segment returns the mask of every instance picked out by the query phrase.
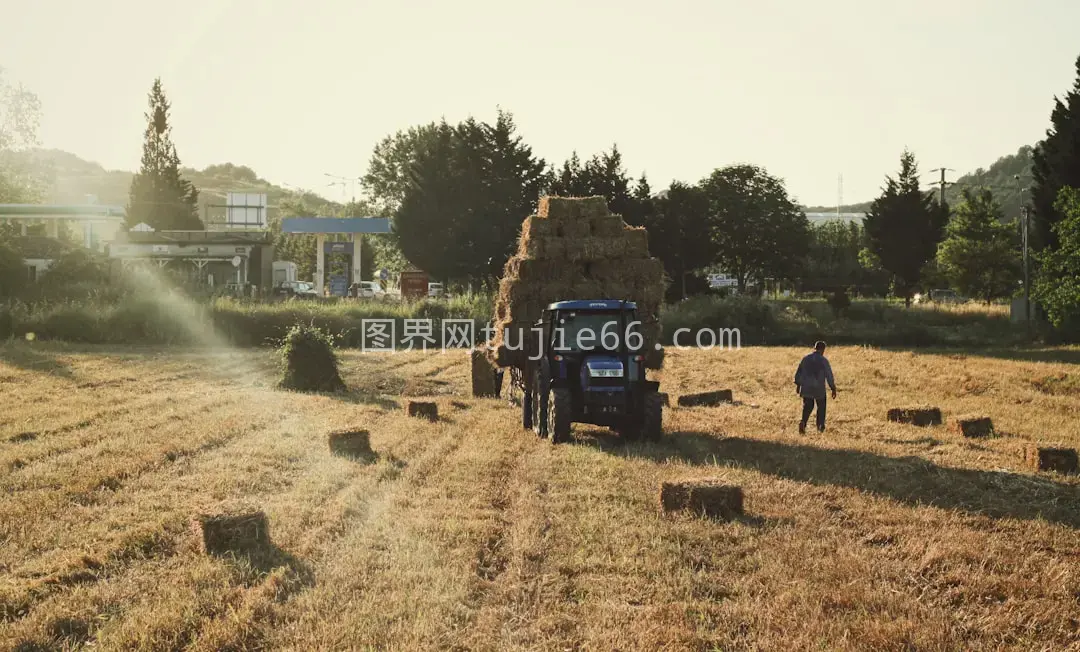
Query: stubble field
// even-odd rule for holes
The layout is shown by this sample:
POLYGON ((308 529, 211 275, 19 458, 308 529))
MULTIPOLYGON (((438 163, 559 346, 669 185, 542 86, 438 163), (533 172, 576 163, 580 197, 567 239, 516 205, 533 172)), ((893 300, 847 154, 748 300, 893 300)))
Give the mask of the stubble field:
POLYGON ((19 343, 0 346, 0 649, 393 649, 1080 650, 1080 479, 1025 470, 1020 453, 1029 441, 1080 446, 1080 371, 1074 363, 1077 350, 1046 351, 1029 359, 840 348, 828 351, 842 394, 829 404, 829 431, 799 436, 792 375, 803 350, 671 351, 659 380, 673 398, 684 392, 732 388, 738 403, 715 408, 671 408, 664 413, 664 442, 628 445, 603 430, 575 424, 575 442, 554 447, 520 428, 519 415, 502 400, 471 398, 465 353, 341 354, 348 396, 301 395, 274 390, 275 360, 269 352, 210 353, 159 349, 73 347, 19 343), (192 548, 187 522, 193 513, 240 498, 267 512, 274 549, 255 557, 205 557, 192 548), (744 487, 747 516, 730 523, 658 513, 656 492, 661 480, 716 477, 744 487), (997 438, 968 440, 942 426, 922 428, 885 422, 887 408, 934 403, 948 416, 975 412, 993 417, 997 438), (325 435, 342 427, 365 427, 380 458, 367 464, 330 454, 325 435), (438 403, 441 418, 436 424, 404 416, 403 402, 422 395, 438 403))

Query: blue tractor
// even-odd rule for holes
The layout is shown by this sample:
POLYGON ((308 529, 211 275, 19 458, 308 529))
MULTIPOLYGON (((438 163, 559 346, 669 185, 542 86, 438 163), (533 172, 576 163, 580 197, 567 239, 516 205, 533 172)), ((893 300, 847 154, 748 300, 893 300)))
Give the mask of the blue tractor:
POLYGON ((662 434, 663 397, 659 392, 659 382, 646 380, 645 352, 635 303, 621 300, 573 300, 549 304, 528 338, 529 361, 523 369, 514 369, 515 382, 520 388, 523 425, 554 443, 566 442, 570 437, 572 422, 586 423, 608 427, 629 439, 658 440, 662 434))

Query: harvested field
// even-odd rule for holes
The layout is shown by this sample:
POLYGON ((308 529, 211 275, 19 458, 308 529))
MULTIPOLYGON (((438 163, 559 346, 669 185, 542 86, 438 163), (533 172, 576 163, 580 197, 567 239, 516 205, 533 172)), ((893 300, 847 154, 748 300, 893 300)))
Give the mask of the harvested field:
MULTIPOLYGON (((830 649, 1075 649, 1080 646, 1080 477, 1030 470, 1023 455, 1030 446, 1079 448, 1077 393, 1042 391, 1029 380, 1078 373, 1071 364, 926 354, 839 347, 828 350, 841 394, 829 404, 827 434, 798 435, 799 404, 789 380, 804 350, 780 348, 701 352, 670 350, 659 379, 673 397, 728 386, 748 405, 666 410, 663 442, 626 444, 601 429, 575 425, 575 441, 555 447, 520 429, 517 413, 500 400, 472 397, 469 352, 380 355, 341 351, 341 374, 349 390, 332 395, 279 392, 275 354, 257 351, 221 357, 193 351, 0 344, 0 624, 0 649, 226 649, 830 649), (257 557, 205 555, 190 547, 192 517, 238 501, 263 512, 269 525, 269 550, 257 557), (743 490, 746 515, 727 522, 656 510, 658 485, 707 478, 743 490), (941 426, 918 427, 885 421, 882 406, 918 404, 932 400, 946 418, 971 414, 991 416, 997 437, 972 440, 941 426), (416 378, 446 382, 437 423, 408 417, 400 389, 416 378), (378 461, 362 464, 330 452, 326 433, 357 427, 368 430, 378 461), (988 381, 978 394, 952 391, 965 373, 988 381)), ((1075 351, 1045 351, 1041 358, 1075 356, 1075 351)))

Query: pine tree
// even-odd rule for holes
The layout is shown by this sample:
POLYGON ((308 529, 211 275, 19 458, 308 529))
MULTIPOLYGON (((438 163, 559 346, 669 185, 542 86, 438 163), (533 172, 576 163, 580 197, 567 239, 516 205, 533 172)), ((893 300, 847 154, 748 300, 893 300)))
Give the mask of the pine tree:
POLYGON ((198 190, 179 174, 180 163, 175 147, 171 140, 171 128, 168 123, 170 105, 164 93, 159 77, 154 83, 149 95, 149 112, 145 114, 147 125, 144 134, 143 153, 139 172, 132 178, 126 217, 130 226, 145 222, 156 230, 202 230, 204 226, 198 216, 198 190))
POLYGON ((1035 214, 1033 219, 1032 246, 1038 250, 1057 247, 1058 237, 1053 227, 1064 217, 1056 205, 1060 190, 1064 187, 1080 187, 1080 56, 1076 62, 1077 77, 1072 89, 1063 100, 1056 97, 1051 117, 1052 126, 1047 130, 1047 137, 1036 146, 1032 156, 1032 172, 1034 180, 1032 198, 1035 214))
POLYGON ((948 208, 939 204, 932 194, 925 194, 920 190, 918 170, 913 153, 905 150, 901 158, 901 171, 896 179, 889 177, 882 195, 875 199, 863 220, 869 243, 869 248, 883 269, 893 274, 895 282, 895 295, 905 298, 905 305, 910 305, 911 297, 920 279, 922 270, 928 261, 934 258, 948 219, 948 208))
POLYGON ((1080 335, 1080 189, 1065 187, 1061 191, 1054 207, 1063 217, 1054 227, 1059 246, 1052 250, 1045 250, 1037 255, 1039 267, 1032 290, 1032 298, 1045 310, 1050 321, 1071 339, 1080 335))

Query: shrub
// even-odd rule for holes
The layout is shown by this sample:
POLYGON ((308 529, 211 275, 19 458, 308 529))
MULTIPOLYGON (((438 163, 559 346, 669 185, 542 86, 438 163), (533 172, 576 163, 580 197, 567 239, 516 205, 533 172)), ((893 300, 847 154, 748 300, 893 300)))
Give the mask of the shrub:
POLYGON ((330 392, 343 391, 346 387, 339 374, 337 357, 334 351, 334 338, 314 325, 298 323, 289 330, 280 347, 282 374, 281 387, 290 390, 309 392, 330 392))

